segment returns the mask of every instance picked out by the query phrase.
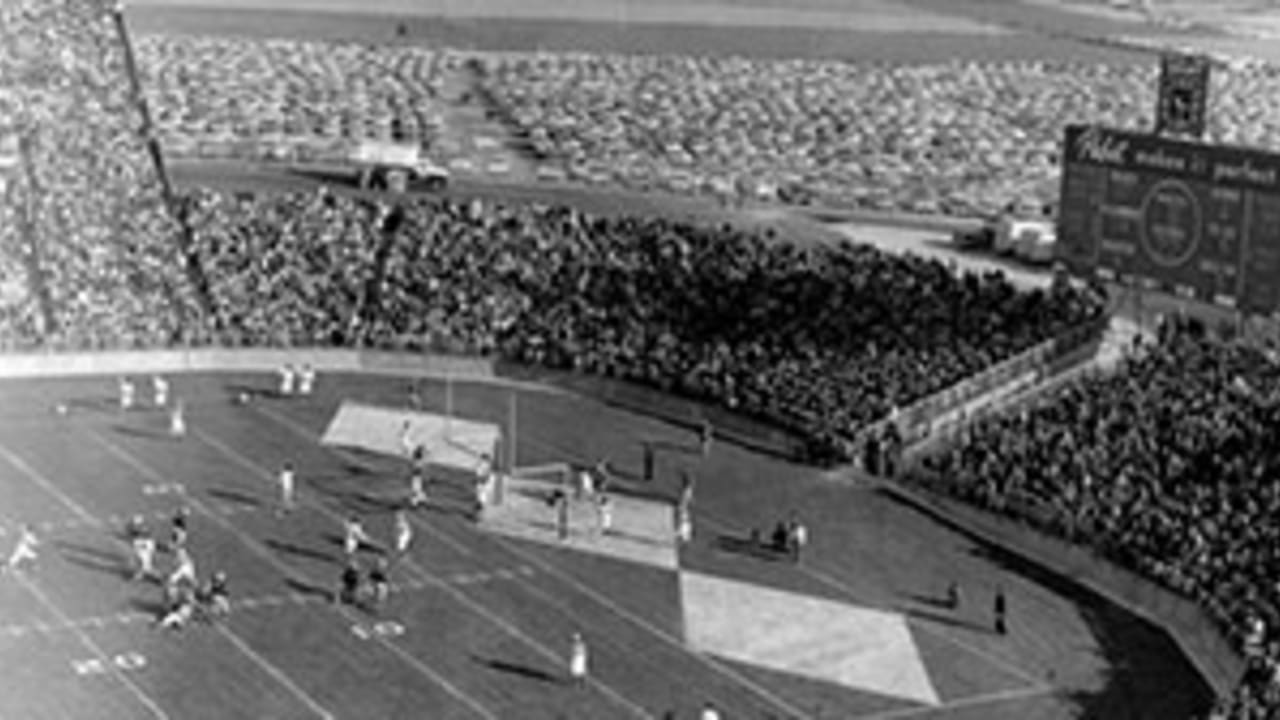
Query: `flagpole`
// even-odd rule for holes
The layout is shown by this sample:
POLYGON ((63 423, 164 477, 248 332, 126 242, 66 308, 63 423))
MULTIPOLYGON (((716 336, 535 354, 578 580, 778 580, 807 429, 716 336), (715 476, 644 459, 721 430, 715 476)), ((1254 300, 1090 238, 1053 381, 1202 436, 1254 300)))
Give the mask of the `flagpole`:
POLYGON ((513 389, 510 396, 509 415, 509 432, 508 453, 509 471, 513 476, 517 465, 517 393, 513 389))

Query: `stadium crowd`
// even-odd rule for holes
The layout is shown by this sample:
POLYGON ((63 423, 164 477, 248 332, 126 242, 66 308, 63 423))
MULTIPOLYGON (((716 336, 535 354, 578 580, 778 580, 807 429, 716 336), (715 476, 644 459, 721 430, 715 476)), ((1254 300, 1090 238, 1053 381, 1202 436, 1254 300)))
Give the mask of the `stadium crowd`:
POLYGON ((37 334, 46 341, 67 342, 82 346, 153 344, 158 339, 168 342, 182 334, 183 320, 195 304, 182 275, 172 221, 138 131, 140 119, 125 72, 123 52, 105 5, 94 3, 65 5, 26 0, 1 4, 0 77, 6 78, 8 132, 19 135, 27 149, 24 161, 8 171, 6 212, 23 221, 4 224, 3 265, 7 274, 20 267, 32 292, 21 295, 5 293, 3 316, 12 323, 5 328, 4 346, 34 343, 37 334), (34 232, 26 232, 23 223, 35 219, 34 232))
POLYGON ((1280 362, 1253 344, 1219 341, 1197 322, 1170 319, 1162 327, 1157 345, 1139 350, 1118 373, 1073 383, 1028 410, 978 421, 956 447, 923 458, 925 479, 987 509, 1010 514, 1092 547, 1113 560, 1153 578, 1195 600, 1212 614, 1250 660, 1243 690, 1223 717, 1271 720, 1280 710, 1280 521, 1280 448, 1275 431, 1280 421, 1280 362))
POLYGON ((626 379, 720 404, 819 439, 829 451, 892 407, 931 394, 1002 359, 1080 325, 1101 313, 1097 300, 1063 286, 1051 292, 1018 292, 999 274, 956 276, 940 261, 890 255, 856 244, 804 250, 730 227, 713 228, 656 218, 588 216, 569 208, 419 200, 387 215, 325 191, 312 196, 236 198, 204 192, 197 199, 197 251, 211 278, 223 321, 254 343, 356 342, 430 347, 506 357, 521 362, 626 379), (389 229, 387 246, 378 262, 379 235, 389 229))
MULTIPOLYGON (((1031 213, 1054 204, 1059 188, 1058 158, 1064 123, 1087 122, 1137 129, 1148 127, 1154 100, 1154 64, 1130 64, 962 61, 924 65, 807 60, 781 61, 743 58, 520 53, 466 55, 397 45, 380 46, 150 35, 139 40, 139 54, 167 148, 179 153, 199 154, 202 140, 255 140, 259 145, 307 135, 330 139, 373 137, 428 142, 441 120, 442 89, 448 77, 476 73, 494 112, 526 138, 535 154, 578 180, 721 196, 971 215, 995 213, 1011 204, 1031 213)), ((1280 143, 1280 72, 1266 65, 1242 63, 1215 69, 1209 140, 1264 147, 1280 143)))
MULTIPOLYGON (((259 344, 369 343, 496 354, 526 362, 626 378, 720 403, 799 430, 839 453, 838 439, 890 410, 1100 313, 1098 299, 1065 288, 1020 294, 998 276, 955 276, 939 262, 887 256, 856 244, 809 251, 746 232, 657 219, 589 217, 569 209, 420 201, 397 210, 331 194, 262 197, 199 192, 186 199, 196 234, 185 256, 138 133, 139 121, 107 9, 99 4, 14 0, 0 4, 0 75, 13 80, 0 97, 24 140, 23 162, 6 176, 0 251, 0 328, 6 349, 160 346, 193 341, 259 344), (181 270, 189 260, 203 267, 211 282, 206 304, 181 270)), ((1273 426, 1280 385, 1273 361, 1245 347, 1215 342, 1194 329, 1177 325, 1119 375, 1071 386, 1050 404, 978 425, 961 448, 931 459, 931 467, 959 479, 959 493, 998 512, 1028 512, 1049 529, 1096 543, 1116 559, 1190 594, 1219 618, 1252 658, 1249 676, 1224 716, 1251 720, 1274 717, 1280 702, 1276 675, 1280 547, 1274 515, 1280 508, 1273 426)), ((997 83, 995 97, 1016 108, 1024 91, 1042 99, 1052 91, 997 83)), ((958 136, 948 139, 960 157, 976 151, 958 136)), ((822 93, 797 80, 793 97, 822 93)), ((1082 74, 1073 97, 1091 98, 1082 74)), ((709 102, 706 92, 689 94, 689 102, 709 102)), ((1129 94, 1107 101, 1127 108, 1129 94)), ((1259 119, 1257 138, 1273 132, 1259 119)))

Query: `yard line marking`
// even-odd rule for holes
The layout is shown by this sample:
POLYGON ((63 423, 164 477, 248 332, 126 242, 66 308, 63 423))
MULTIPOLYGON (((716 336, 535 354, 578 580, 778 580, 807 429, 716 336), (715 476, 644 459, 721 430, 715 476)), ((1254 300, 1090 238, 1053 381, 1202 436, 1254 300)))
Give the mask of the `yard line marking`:
MULTIPOLYGON (((461 604, 471 609, 559 666, 563 661, 560 655, 528 635, 513 624, 447 583, 435 578, 410 558, 406 557, 405 564, 420 576, 424 582, 443 590, 461 604)), ((634 715, 651 720, 653 716, 641 706, 629 700, 611 687, 595 678, 588 677, 588 682, 634 715)), ((216 444, 232 457, 247 467, 270 478, 272 473, 256 462, 215 439, 197 431, 201 438, 216 444)), ((315 436, 308 430, 302 429, 289 419, 280 423, 315 442, 315 436)), ((343 520, 338 513, 321 504, 314 504, 322 512, 337 521, 343 520)), ((320 444, 323 450, 342 457, 341 453, 320 444)), ((446 542, 460 548, 458 542, 445 535, 446 542)), ((472 554, 469 549, 463 549, 468 556, 472 554)))
POLYGON ((165 720, 169 717, 160 706, 112 662, 110 656, 82 629, 75 626, 70 620, 39 588, 35 583, 19 573, 18 576, 19 582, 31 592, 41 604, 61 622, 69 626, 86 648, 108 667, 108 672, 119 680, 157 718, 165 720))
POLYGON ((0 453, 7 461, 48 493, 61 502, 82 520, 89 523, 93 523, 93 516, 50 481, 4 445, 0 443, 0 453))
POLYGON ((853 720, 897 720, 953 711, 959 709, 1035 697, 1055 693, 1054 687, 1022 687, 962 698, 935 706, 901 708, 857 717, 853 720))
MULTIPOLYGON (((913 619, 903 615, 910 624, 936 637, 961 648, 970 653, 985 660, 1027 682, 1032 689, 1044 689, 1048 687, 1043 681, 1004 659, 963 640, 931 627, 919 623, 913 619)), ((801 564, 797 569, 802 573, 831 588, 838 590, 848 598, 856 602, 859 595, 843 581, 811 566, 801 564)), ((727 525, 704 511, 698 514, 704 524, 726 531, 732 531, 727 525)))
MULTIPOLYGON (((423 661, 381 636, 377 636, 376 641, 397 657, 439 686, 461 703, 478 715, 489 720, 499 719, 476 700, 442 676, 423 661)), ((288 578, 300 578, 313 585, 313 580, 280 561, 273 553, 256 539, 229 523, 226 519, 211 512, 196 498, 192 497, 189 502, 194 509, 207 516, 241 541, 246 547, 278 569, 288 578)), ((85 429, 87 434, 122 460, 149 477, 159 478, 159 473, 144 462, 92 430, 85 429)), ((215 449, 222 448, 227 457, 239 458, 257 470, 261 468, 220 441, 198 430, 194 430, 190 433, 215 449)), ((349 620, 359 621, 359 617, 344 607, 325 603, 335 612, 349 620)), ((333 513, 322 507, 325 512, 333 513)))
POLYGON ((225 637, 241 652, 283 686, 312 711, 325 720, 333 720, 334 714, 326 709, 297 685, 284 673, 277 667, 253 649, 233 632, 223 624, 216 624, 217 629, 225 637))
MULTIPOLYGON (((322 435, 280 413, 261 406, 253 406, 259 415, 263 416, 304 439, 317 445, 322 451, 332 454, 346 462, 361 467, 370 468, 368 463, 339 448, 326 446, 321 443, 322 435)), ((442 534, 429 524, 416 521, 413 513, 409 513, 410 521, 415 528, 422 529, 464 556, 469 557, 473 555, 473 550, 449 536, 442 534)))
MULTIPOLYGON (((1044 689, 1048 687, 1044 682, 1006 661, 968 643, 929 627, 920 625, 913 622, 912 625, 986 660, 1028 682, 1032 688, 1044 689)), ((799 570, 822 583, 839 590, 848 597, 856 601, 859 596, 848 585, 837 579, 810 566, 801 565, 799 570)), ((565 449, 545 440, 530 432, 525 432, 522 437, 527 442, 565 455, 574 460, 585 461, 586 459, 571 451, 565 449)), ((701 522, 724 531, 730 528, 703 510, 696 513, 701 522)), ((494 536, 495 540, 502 541, 500 537, 494 536)))

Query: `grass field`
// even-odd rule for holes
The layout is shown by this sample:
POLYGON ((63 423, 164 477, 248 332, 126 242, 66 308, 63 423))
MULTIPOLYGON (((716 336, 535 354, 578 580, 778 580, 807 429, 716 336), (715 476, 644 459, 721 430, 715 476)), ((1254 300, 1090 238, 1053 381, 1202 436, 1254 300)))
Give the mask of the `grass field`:
MULTIPOLYGON (((324 377, 315 397, 235 403, 240 388, 269 388, 268 376, 207 374, 177 377, 174 393, 187 401, 191 435, 170 439, 162 411, 117 411, 110 377, 0 383, 0 547, 9 548, 19 523, 32 523, 43 542, 37 569, 0 578, 0 718, 565 718, 690 717, 702 702, 713 699, 730 718, 1167 718, 1204 705, 1208 692, 1164 635, 1117 608, 881 494, 864 480, 838 480, 718 443, 706 460, 688 451, 695 440, 682 431, 564 394, 521 391, 517 399, 519 465, 610 459, 624 474, 621 492, 665 500, 674 497, 681 468, 698 477, 694 541, 679 550, 679 571, 647 567, 549 543, 516 540, 489 532, 470 518, 468 487, 457 477, 432 487, 433 504, 413 516, 417 539, 408 559, 394 565, 390 603, 375 614, 327 602, 341 569, 340 518, 356 511, 377 540, 388 538, 390 518, 406 492, 399 460, 323 447, 316 441, 343 400, 397 406, 405 381, 358 376, 324 377), (901 623, 936 696, 930 703, 814 677, 803 656, 833 630, 784 611, 762 621, 751 598, 768 590, 797 608, 826 601, 827 613, 885 617, 901 623), (202 577, 218 567, 230 575, 235 609, 224 623, 168 632, 154 627, 160 592, 154 584, 131 581, 122 528, 127 517, 142 512, 159 529, 180 504, 193 510, 192 551, 202 577), (793 508, 811 528, 812 546, 800 566, 758 556, 733 539, 768 526, 793 508), (757 663, 693 644, 693 617, 709 613, 732 625, 729 641, 772 647, 794 665, 757 663), (564 682, 570 634, 583 632, 592 651, 593 681, 581 690, 564 682), (302 510, 277 518, 273 476, 286 459, 298 465, 302 510), (1012 634, 990 632, 990 597, 997 582, 1010 596, 1012 634), (690 587, 716 584, 737 589, 739 601, 695 609, 690 587), (638 481, 642 441, 660 443, 655 482, 638 481), (960 582, 967 599, 957 611, 940 609, 936 599, 951 578, 960 582), (60 401, 72 408, 66 417, 50 411, 60 401)), ((514 390, 496 385, 455 385, 453 407, 458 416, 506 424, 514 390)), ((823 646, 824 660, 864 674, 878 648, 823 646)), ((433 384, 429 404, 443 411, 445 391, 433 384)))

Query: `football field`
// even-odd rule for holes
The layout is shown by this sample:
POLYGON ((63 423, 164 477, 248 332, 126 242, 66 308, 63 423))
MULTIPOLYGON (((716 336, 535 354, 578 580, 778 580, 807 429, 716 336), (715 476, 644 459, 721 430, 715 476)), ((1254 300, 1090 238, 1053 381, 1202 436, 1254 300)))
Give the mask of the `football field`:
MULTIPOLYGON (((189 428, 183 439, 169 436, 167 412, 150 406, 146 381, 139 408, 119 410, 113 377, 0 382, 0 546, 7 555, 23 523, 41 539, 36 567, 0 577, 0 718, 596 718, 693 717, 704 702, 714 702, 728 718, 999 718, 1160 717, 1203 702, 1207 692, 1167 639, 1129 614, 882 494, 866 479, 830 476, 715 442, 705 458, 691 433, 556 391, 491 383, 426 384, 423 410, 516 431, 516 465, 529 468, 608 460, 617 473, 615 531, 603 536, 589 507, 575 506, 565 541, 539 493, 556 474, 536 471, 509 487, 503 504, 477 518, 467 473, 433 472, 426 507, 409 511, 415 538, 407 556, 391 561, 391 596, 380 608, 332 603, 343 566, 342 520, 358 515, 374 541, 356 555, 363 569, 387 553, 393 517, 407 498, 406 464, 397 456, 321 442, 336 420, 354 405, 404 413, 407 379, 324 374, 313 397, 272 397, 270 374, 173 375, 173 395, 184 400, 189 428), (191 510, 190 548, 201 580, 217 569, 229 575, 233 611, 221 621, 195 620, 181 631, 156 627, 163 606, 159 584, 135 580, 124 526, 140 513, 163 540, 177 507, 191 510), (810 529, 811 545, 796 564, 748 541, 794 511, 810 529), (696 479, 693 540, 681 546, 663 529, 684 471, 696 479), (590 681, 581 687, 567 681, 570 639, 576 631, 589 645, 590 681), (299 508, 280 516, 275 477, 285 461, 297 467, 299 508), (991 631, 991 596, 998 583, 1010 598, 1012 632, 1004 637, 991 631), (642 479, 642 442, 657 447, 653 481, 642 479), (939 599, 952 579, 963 588, 960 608, 947 609, 939 599)), ((161 552, 161 572, 173 561, 161 552)))

